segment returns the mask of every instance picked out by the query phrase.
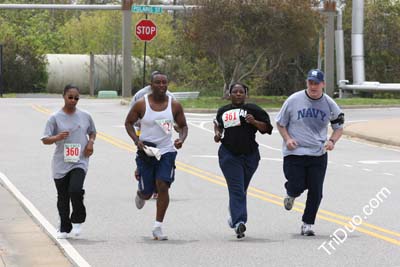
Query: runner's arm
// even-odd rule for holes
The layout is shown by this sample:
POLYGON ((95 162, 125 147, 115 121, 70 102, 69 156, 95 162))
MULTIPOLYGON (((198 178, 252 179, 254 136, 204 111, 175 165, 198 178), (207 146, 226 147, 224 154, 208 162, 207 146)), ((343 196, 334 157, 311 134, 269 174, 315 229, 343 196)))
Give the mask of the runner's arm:
POLYGON ((298 144, 297 144, 296 140, 295 140, 290 136, 286 127, 282 126, 278 123, 276 123, 278 130, 280 134, 285 142, 286 145, 289 150, 292 150, 296 148, 298 144))
POLYGON ((174 144, 177 149, 181 148, 187 136, 188 132, 188 128, 185 115, 183 109, 182 105, 178 102, 174 100, 172 103, 172 107, 174 116, 174 120, 179 128, 179 138, 175 140, 174 144))
POLYGON ((68 131, 64 131, 57 134, 57 135, 45 137, 41 139, 43 144, 48 145, 54 144, 55 142, 60 141, 68 137, 69 133, 68 131))
POLYGON ((94 142, 96 138, 96 133, 94 132, 90 134, 89 135, 89 139, 87 145, 86 145, 84 153, 85 157, 89 157, 93 154, 94 150, 93 148, 94 142))
POLYGON ((134 142, 136 146, 140 149, 141 149, 143 144, 140 145, 139 137, 137 136, 133 127, 132 126, 138 119, 142 117, 142 110, 144 103, 144 99, 140 99, 140 100, 136 102, 132 108, 130 110, 125 120, 125 128, 128 134, 134 142))

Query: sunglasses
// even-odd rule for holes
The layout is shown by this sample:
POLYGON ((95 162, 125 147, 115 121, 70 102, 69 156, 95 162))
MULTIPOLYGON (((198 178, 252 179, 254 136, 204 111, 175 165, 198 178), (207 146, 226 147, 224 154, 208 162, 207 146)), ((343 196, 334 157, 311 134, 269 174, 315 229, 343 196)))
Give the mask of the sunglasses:
POLYGON ((75 96, 77 97, 69 96, 68 95, 68 99, 72 100, 73 99, 77 101, 79 100, 79 97, 75 96))

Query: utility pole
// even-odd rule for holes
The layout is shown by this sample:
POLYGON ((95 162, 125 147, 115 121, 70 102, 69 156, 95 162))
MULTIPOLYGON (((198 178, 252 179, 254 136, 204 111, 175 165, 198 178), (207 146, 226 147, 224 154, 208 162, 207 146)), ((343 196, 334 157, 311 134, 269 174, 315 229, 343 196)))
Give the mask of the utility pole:
MULTIPOLYGON (((123 60, 122 83, 122 96, 127 97, 131 96, 132 67, 132 39, 131 32, 132 14, 131 7, 132 9, 133 0, 123 0, 120 5, 97 5, 63 4, 0 4, 0 10, 5 9, 26 9, 31 10, 36 9, 59 10, 122 10, 122 55, 123 60)), ((183 10, 197 8, 197 6, 193 5, 184 6, 158 5, 165 10, 183 10)))
POLYGON ((130 97, 131 95, 132 68, 132 45, 131 26, 132 14, 131 10, 133 2, 133 0, 122 0, 122 11, 123 15, 122 24, 123 22, 122 29, 122 53, 123 65, 124 67, 122 73, 122 97, 130 97))
POLYGON ((3 46, 4 45, 0 44, 0 97, 3 97, 3 46))
POLYGON ((324 3, 324 7, 323 11, 326 16, 325 35, 325 43, 324 41, 325 55, 324 63, 325 81, 326 85, 325 90, 328 95, 332 97, 334 92, 335 84, 335 24, 336 4, 336 0, 325 0, 324 3))

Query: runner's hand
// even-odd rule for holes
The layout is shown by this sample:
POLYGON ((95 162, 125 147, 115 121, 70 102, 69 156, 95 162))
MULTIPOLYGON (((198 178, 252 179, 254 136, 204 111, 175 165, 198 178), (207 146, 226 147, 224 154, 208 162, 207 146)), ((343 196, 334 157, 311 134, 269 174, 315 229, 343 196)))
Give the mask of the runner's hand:
POLYGON ((135 179, 138 181, 140 180, 140 177, 138 169, 136 168, 134 172, 135 179))
POLYGON ((84 152, 84 156, 86 157, 90 157, 93 153, 94 149, 93 151, 93 142, 88 142, 85 148, 84 152))
POLYGON ((59 133, 54 137, 56 137, 56 141, 60 141, 63 140, 69 136, 69 132, 68 131, 64 131, 59 133))
POLYGON ((328 140, 325 145, 326 146, 324 146, 327 151, 329 151, 333 150, 335 145, 333 141, 329 140, 328 140))
POLYGON ((138 150, 143 150, 145 146, 142 141, 139 140, 136 144, 138 150))
POLYGON ((182 140, 178 138, 178 139, 175 140, 174 143, 175 148, 180 149, 182 147, 183 143, 183 141, 182 140))
POLYGON ((214 141, 217 143, 220 142, 222 135, 220 132, 217 132, 214 137, 214 141))
POLYGON ((286 145, 289 150, 295 150, 293 149, 297 148, 298 144, 297 143, 294 139, 290 138, 286 140, 286 145))
POLYGON ((251 114, 247 114, 245 118, 245 121, 250 124, 254 125, 255 121, 256 121, 253 115, 251 114))

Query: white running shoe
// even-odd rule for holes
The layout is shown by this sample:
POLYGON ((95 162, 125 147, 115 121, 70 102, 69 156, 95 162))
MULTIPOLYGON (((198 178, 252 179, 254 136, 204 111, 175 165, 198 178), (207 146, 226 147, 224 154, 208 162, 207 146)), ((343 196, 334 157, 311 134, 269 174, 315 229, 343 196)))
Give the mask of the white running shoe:
POLYGON ((227 222, 230 228, 234 228, 233 221, 232 223, 232 218, 229 216, 227 220, 227 222))
POLYGON ((311 228, 312 225, 310 224, 306 224, 304 223, 301 227, 301 235, 310 236, 315 236, 315 233, 311 228))
POLYGON ((293 206, 295 198, 294 197, 290 197, 288 194, 284 199, 284 206, 286 210, 291 210, 293 206))
POLYGON ((141 198, 140 198, 138 194, 136 194, 135 201, 136 206, 138 209, 142 209, 145 204, 145 200, 141 198))
POLYGON ((79 236, 81 233, 81 225, 83 224, 79 223, 72 223, 73 229, 72 227, 71 234, 75 236, 79 236))
POLYGON ((161 227, 155 227, 154 229, 153 227, 152 234, 155 240, 159 240, 160 241, 164 240, 168 240, 168 237, 163 234, 162 229, 161 227))
POLYGON ((230 206, 228 206, 228 217, 227 222, 230 228, 235 228, 235 226, 233 224, 232 218, 230 210, 230 206))
POLYGON ((59 232, 58 230, 57 234, 57 238, 60 239, 66 239, 68 234, 69 233, 63 232, 59 232))

